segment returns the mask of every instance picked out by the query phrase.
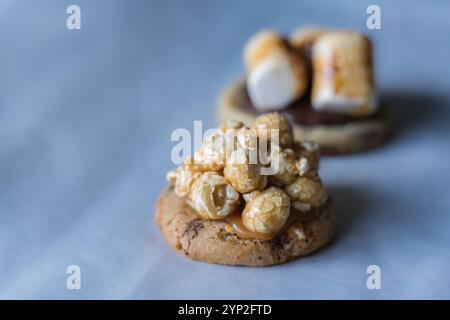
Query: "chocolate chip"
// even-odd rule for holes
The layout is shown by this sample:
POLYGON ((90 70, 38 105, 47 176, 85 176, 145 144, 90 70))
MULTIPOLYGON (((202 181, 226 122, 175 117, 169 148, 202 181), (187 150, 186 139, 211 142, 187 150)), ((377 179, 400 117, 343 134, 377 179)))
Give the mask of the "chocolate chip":
POLYGON ((201 218, 197 218, 192 220, 188 223, 184 232, 183 235, 189 235, 191 239, 195 238, 199 234, 199 230, 200 230, 205 227, 201 218))
POLYGON ((283 234, 277 235, 274 239, 270 240, 271 245, 277 248, 282 249, 286 249, 290 247, 291 245, 291 239, 289 239, 283 234))

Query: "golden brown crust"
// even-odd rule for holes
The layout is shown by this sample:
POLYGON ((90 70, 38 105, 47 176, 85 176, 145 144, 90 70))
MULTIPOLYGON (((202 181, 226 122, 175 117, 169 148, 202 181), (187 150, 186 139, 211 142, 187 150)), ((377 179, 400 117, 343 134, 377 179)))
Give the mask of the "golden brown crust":
POLYGON ((228 231, 227 224, 224 220, 217 221, 200 219, 193 209, 186 203, 186 199, 176 196, 172 187, 167 186, 160 195, 156 207, 156 221, 165 238, 173 248, 191 259, 227 265, 265 266, 283 263, 313 252, 331 240, 336 228, 336 218, 334 206, 331 200, 324 204, 320 216, 310 221, 301 223, 297 222, 291 225, 286 231, 269 241, 249 239, 245 240, 241 239, 234 234, 228 231))
POLYGON ((315 26, 305 26, 295 30, 290 38, 290 42, 292 46, 300 51, 305 50, 305 47, 311 46, 319 37, 330 31, 329 29, 323 27, 315 26))
POLYGON ((265 30, 256 34, 249 40, 244 48, 244 52, 243 55, 247 70, 251 70, 253 68, 265 57, 273 50, 280 49, 289 51, 289 43, 284 39, 282 35, 275 31, 271 30, 265 30))
MULTIPOLYGON (((319 145, 321 154, 346 154, 364 151, 375 147, 383 143, 389 135, 390 119, 388 111, 384 106, 381 106, 380 115, 374 118, 352 122, 344 124, 330 125, 319 125, 309 126, 293 124, 294 134, 294 140, 314 141, 319 145)), ((218 115, 221 120, 237 120, 242 122, 248 126, 252 126, 257 116, 241 108, 237 102, 239 93, 245 84, 244 80, 241 78, 223 91, 219 98, 218 105, 218 115)))

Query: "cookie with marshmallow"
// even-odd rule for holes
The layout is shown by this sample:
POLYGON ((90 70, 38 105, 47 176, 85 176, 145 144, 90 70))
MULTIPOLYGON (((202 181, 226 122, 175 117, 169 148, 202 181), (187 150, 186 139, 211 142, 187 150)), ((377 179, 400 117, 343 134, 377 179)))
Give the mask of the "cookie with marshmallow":
POLYGON ((355 31, 339 30, 317 26, 309 26, 296 29, 288 38, 275 31, 265 30, 258 33, 249 39, 244 48, 245 77, 225 89, 219 98, 219 115, 221 120, 234 119, 251 126, 259 114, 275 110, 284 113, 292 122, 295 139, 314 141, 319 147, 321 154, 344 154, 353 153, 373 148, 381 144, 389 137, 390 129, 389 109, 378 100, 374 78, 372 46, 369 38, 355 31))

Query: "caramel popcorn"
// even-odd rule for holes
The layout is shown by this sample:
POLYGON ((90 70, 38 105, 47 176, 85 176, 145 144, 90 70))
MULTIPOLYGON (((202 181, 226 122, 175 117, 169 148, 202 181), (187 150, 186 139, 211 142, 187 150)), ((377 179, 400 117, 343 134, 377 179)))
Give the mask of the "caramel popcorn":
POLYGON ((275 147, 271 149, 271 158, 278 157, 279 167, 277 173, 270 177, 272 183, 277 186, 282 187, 285 185, 292 183, 295 179, 299 171, 297 158, 294 150, 290 149, 282 149, 279 147, 275 147))
POLYGON ((226 120, 222 122, 221 123, 219 126, 219 130, 234 129, 239 129, 245 126, 244 125, 242 122, 235 120, 226 120))
POLYGON ((290 227, 288 230, 289 235, 293 238, 297 238, 299 240, 305 240, 306 238, 306 232, 303 223, 299 222, 294 222, 290 227))
POLYGON ((291 125, 286 118, 286 117, 281 114, 276 112, 267 113, 260 116, 256 119, 254 127, 255 127, 260 137, 263 132, 267 134, 266 138, 270 140, 271 134, 270 130, 274 129, 279 131, 279 145, 283 147, 290 147, 293 142, 293 130, 291 125))
POLYGON ((184 196, 188 195, 191 189, 193 182, 201 176, 200 172, 192 170, 192 167, 185 165, 181 165, 175 170, 169 171, 167 175, 167 180, 171 182, 174 186, 175 193, 179 196, 184 196))
POLYGON ((322 205, 326 201, 327 197, 327 193, 323 187, 321 180, 317 177, 313 178, 302 177, 298 177, 293 183, 285 187, 286 191, 293 201, 298 201, 301 203, 305 203, 315 207, 322 205))
POLYGON ((219 129, 206 139, 194 156, 186 159, 184 164, 167 174, 167 179, 173 184, 175 193, 179 196, 188 196, 188 204, 192 206, 202 219, 224 219, 239 207, 241 195, 246 204, 242 214, 242 223, 249 231, 270 234, 282 230, 292 211, 306 212, 321 205, 327 200, 327 195, 318 176, 319 156, 317 145, 312 142, 293 142, 292 127, 284 116, 277 113, 270 113, 258 117, 254 128, 250 128, 237 121, 227 121, 222 123, 219 129), (273 142, 267 146, 270 162, 264 166, 272 165, 274 161, 278 162, 277 170, 269 176, 262 174, 261 154, 258 149, 262 147, 259 143, 259 129, 280 129, 280 144, 273 142), (228 138, 232 139, 233 150, 228 154, 226 147, 228 138))
POLYGON ((193 159, 188 159, 188 164, 194 164, 198 170, 203 171, 216 171, 221 170, 224 168, 226 161, 226 138, 224 130, 218 130, 212 134, 205 139, 201 147, 194 155, 193 159))
POLYGON ((249 200, 246 205, 243 212, 242 217, 244 225, 251 231, 256 232, 267 233, 276 232, 282 229, 289 217, 291 204, 289 197, 281 188, 271 187, 249 200))
POLYGON ((310 176, 312 177, 317 175, 317 171, 319 168, 319 163, 320 159, 319 154, 318 147, 316 143, 308 141, 301 142, 294 142, 294 149, 298 160, 297 165, 298 172, 300 176, 310 176))
POLYGON ((257 191, 259 190, 248 193, 242 195, 243 198, 245 202, 249 202, 250 201, 256 196, 262 193, 260 192, 262 191, 257 191))
POLYGON ((241 148, 232 152, 232 153, 224 169, 224 176, 238 192, 245 193, 251 192, 257 190, 261 190, 265 188, 267 183, 267 177, 260 174, 260 167, 257 163, 253 164, 250 160, 246 149, 241 148))
POLYGON ((230 185, 226 179, 215 172, 205 172, 197 179, 194 182, 189 196, 193 206, 197 213, 204 219, 223 219, 234 210, 238 203, 239 197, 239 193, 230 185))
POLYGON ((236 136, 238 144, 238 146, 242 148, 254 150, 258 148, 258 135, 255 129, 251 128, 243 127, 237 131, 236 136))

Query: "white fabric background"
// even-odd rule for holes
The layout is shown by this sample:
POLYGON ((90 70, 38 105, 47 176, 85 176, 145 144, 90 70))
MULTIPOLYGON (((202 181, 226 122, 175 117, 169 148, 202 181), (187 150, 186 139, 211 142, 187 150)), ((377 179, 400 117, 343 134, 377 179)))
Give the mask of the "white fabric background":
POLYGON ((21 1, 3 0, 0 5, 0 266, 0 298, 74 299, 79 298, 237 298, 261 299, 356 298, 369 299, 392 298, 450 298, 450 198, 448 194, 449 169, 449 61, 450 3, 446 1, 376 1, 382 8, 382 31, 365 30, 366 7, 374 1, 54 1, 21 1), (375 42, 378 85, 395 114, 396 136, 382 148, 363 154, 322 159, 321 176, 338 205, 339 234, 333 243, 316 254, 289 264, 268 268, 228 267, 190 261, 169 249, 154 223, 154 206, 158 193, 165 184, 165 172, 174 166, 170 163, 171 133, 174 128, 193 128, 193 120, 205 120, 205 128, 216 125, 215 102, 220 89, 242 72, 241 48, 252 32, 271 26, 287 33, 300 25, 311 23, 358 29, 367 32, 375 42), (70 31, 65 28, 66 7, 74 2, 82 8, 82 31, 70 31), (366 288, 366 267, 372 264, 380 265, 382 272, 382 289, 371 291, 366 288), (82 271, 82 290, 66 290, 66 266, 78 264, 82 271))

